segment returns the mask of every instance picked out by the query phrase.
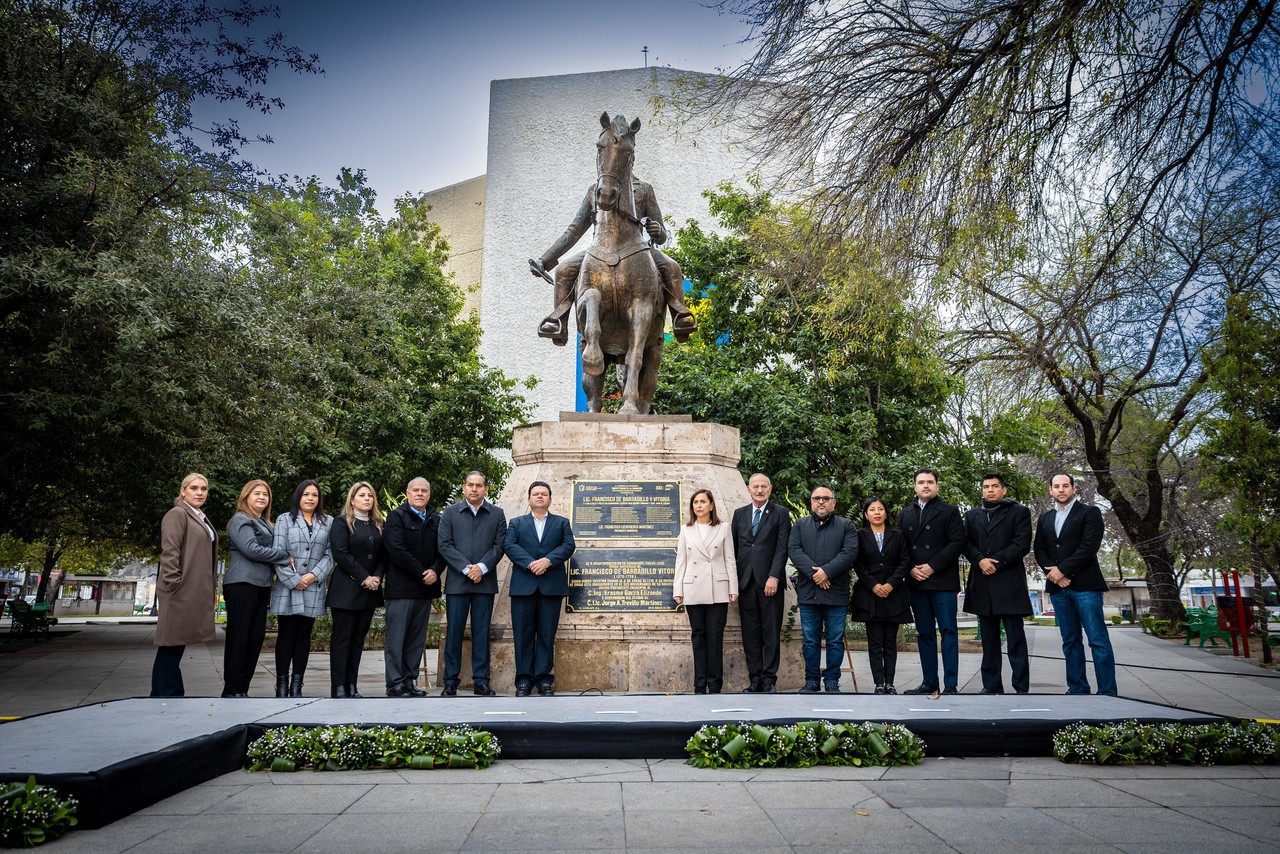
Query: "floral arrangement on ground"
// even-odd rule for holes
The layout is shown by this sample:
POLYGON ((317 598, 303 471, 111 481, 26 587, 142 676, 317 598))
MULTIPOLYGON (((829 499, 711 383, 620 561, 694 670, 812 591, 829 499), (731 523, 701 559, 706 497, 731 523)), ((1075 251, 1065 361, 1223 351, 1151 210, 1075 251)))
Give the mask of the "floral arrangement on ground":
POLYGON ((400 729, 385 726, 361 728, 356 726, 306 727, 296 726, 269 730, 250 744, 246 762, 249 771, 266 770, 288 772, 309 768, 319 771, 342 771, 381 768, 395 769, 488 768, 501 752, 500 741, 490 733, 463 725, 450 726, 424 724, 400 729))
POLYGON ((912 766, 923 762, 925 745, 919 737, 902 725, 870 722, 833 724, 827 721, 807 721, 788 726, 771 727, 759 724, 743 723, 701 727, 687 742, 688 763, 700 768, 809 767, 817 765, 846 766, 912 766))
POLYGON ((1103 765, 1154 765, 1181 764, 1185 765, 1276 764, 1280 761, 1280 728, 1253 721, 1239 723, 1189 724, 1174 723, 1140 724, 1136 721, 1095 725, 1078 723, 1058 731, 1053 738, 1054 756, 1066 763, 1089 763, 1103 765))
POLYGON ((10 783, 0 791, 0 845, 11 848, 33 847, 58 838, 77 824, 76 811, 78 804, 74 798, 64 797, 54 788, 37 784, 35 777, 31 775, 25 783, 10 783))

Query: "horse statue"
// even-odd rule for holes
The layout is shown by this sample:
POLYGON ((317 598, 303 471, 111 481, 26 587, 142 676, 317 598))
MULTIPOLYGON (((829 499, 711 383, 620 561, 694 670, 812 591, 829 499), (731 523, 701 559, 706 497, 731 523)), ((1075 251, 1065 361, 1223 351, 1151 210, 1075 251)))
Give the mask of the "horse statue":
POLYGON ((666 299, 643 221, 637 217, 632 178, 636 134, 641 127, 638 117, 629 124, 621 114, 611 119, 607 112, 600 114, 602 130, 597 141, 597 180, 594 193, 596 231, 584 257, 575 290, 577 323, 580 337, 583 384, 590 412, 600 412, 606 366, 615 364, 623 401, 619 413, 649 415, 663 349, 666 299))

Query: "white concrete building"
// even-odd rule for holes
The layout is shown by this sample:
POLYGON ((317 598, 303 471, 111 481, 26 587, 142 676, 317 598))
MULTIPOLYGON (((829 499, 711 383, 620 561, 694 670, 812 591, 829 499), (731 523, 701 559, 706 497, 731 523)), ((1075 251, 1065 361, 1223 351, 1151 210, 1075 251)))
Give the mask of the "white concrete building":
MULTIPOLYGON (((652 68, 496 81, 491 84, 486 176, 426 196, 455 250, 466 246, 468 267, 481 255, 479 306, 483 335, 480 354, 486 363, 515 378, 536 377, 539 385, 527 395, 534 406, 532 420, 547 420, 580 408, 576 346, 558 347, 535 334, 539 322, 552 308, 552 286, 530 274, 527 259, 539 256, 568 226, 595 174, 595 148, 601 112, 640 118, 643 126, 637 135, 635 175, 653 185, 670 232, 692 218, 709 228, 713 221, 702 192, 726 180, 740 181, 754 170, 738 130, 729 122, 678 128, 653 112, 652 97, 677 97, 678 80, 698 75, 669 69, 652 68), (484 186, 483 204, 477 204, 472 190, 484 186), (469 233, 483 219, 481 240, 469 233)), ((459 269, 457 279, 462 287, 470 284, 459 269)), ((576 249, 584 249, 590 238, 589 232, 576 249)))

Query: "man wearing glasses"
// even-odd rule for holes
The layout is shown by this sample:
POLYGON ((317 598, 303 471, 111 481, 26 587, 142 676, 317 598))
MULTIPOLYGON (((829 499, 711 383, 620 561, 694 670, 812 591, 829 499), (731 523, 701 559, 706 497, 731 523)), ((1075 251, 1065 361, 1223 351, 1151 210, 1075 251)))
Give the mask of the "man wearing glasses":
POLYGON ((857 533, 851 521, 835 514, 836 505, 833 491, 829 485, 821 484, 813 489, 811 495, 811 515, 798 521, 791 529, 788 554, 797 571, 796 590, 802 629, 802 647, 805 666, 805 684, 800 693, 818 693, 820 677, 827 692, 838 694, 850 589, 850 570, 857 555, 857 533), (821 652, 824 633, 826 645, 826 668, 821 668, 821 652))

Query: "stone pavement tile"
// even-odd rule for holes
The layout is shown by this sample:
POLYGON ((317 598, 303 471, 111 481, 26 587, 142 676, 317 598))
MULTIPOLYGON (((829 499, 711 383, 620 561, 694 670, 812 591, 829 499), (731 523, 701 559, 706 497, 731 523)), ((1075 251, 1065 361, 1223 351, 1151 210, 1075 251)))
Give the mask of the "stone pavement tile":
POLYGON ((233 814, 279 816, 304 815, 308 814, 332 816, 341 813, 366 794, 373 787, 366 784, 331 784, 327 785, 297 786, 248 787, 230 798, 225 799, 210 807, 206 814, 233 814))
POLYGON ((1263 778, 1263 767, 1242 765, 1228 766, 1215 766, 1210 769, 1200 766, 1188 766, 1114 765, 1102 766, 1087 764, 1064 763, 1054 758, 1042 757, 1031 757, 1014 759, 1010 773, 1010 780, 1033 779, 1085 778, 1107 781, 1116 780, 1176 780, 1180 779, 1203 780, 1207 777, 1217 779, 1228 778, 1248 781, 1263 778))
POLYGON ((396 815, 389 814, 373 816, 344 814, 336 818, 297 848, 298 852, 375 852, 379 854, 416 854, 420 852, 456 852, 461 850, 480 815, 480 811, 442 811, 437 804, 428 810, 396 815))
MULTIPOLYGON (((625 850, 626 854, 670 854, 670 852, 687 852, 677 837, 669 843, 658 847, 648 847, 640 848, 629 844, 625 850)), ((794 850, 792 846, 784 845, 782 846, 755 846, 750 849, 750 854, 793 854, 794 850)), ((697 850, 697 854, 744 854, 741 846, 730 847, 700 846, 697 850)))
POLYGON ((397 785, 405 783, 412 779, 400 776, 396 772, 384 769, 373 769, 338 772, 321 772, 308 770, 292 772, 245 772, 247 776, 261 776, 267 778, 273 786, 322 786, 364 784, 369 785, 397 785))
POLYGON ((904 812, 883 807, 860 810, 869 814, 864 816, 853 809, 834 810, 825 808, 769 809, 769 816, 788 843, 797 848, 813 848, 817 850, 850 851, 855 849, 879 851, 884 850, 909 850, 921 852, 941 852, 953 850, 947 842, 912 819, 904 812))
POLYGON ((869 782, 865 784, 870 791, 898 810, 913 807, 944 807, 997 808, 1006 806, 1008 783, 1001 781, 948 780, 899 780, 869 782))
POLYGON ((1005 757, 926 757, 920 765, 883 768, 882 780, 899 780, 906 779, 917 780, 938 779, 955 780, 964 779, 987 780, 1005 780, 1009 778, 1012 760, 1005 757))
POLYGON ((205 815, 190 817, 129 849, 130 854, 223 854, 281 854, 292 851, 334 820, 332 814, 251 816, 233 820, 224 815, 205 815))
POLYGON ((782 782, 829 781, 848 780, 857 781, 882 779, 889 769, 882 766, 815 766, 810 768, 788 768, 760 769, 752 779, 753 782, 777 781, 782 782))
POLYGON ((462 851, 503 852, 531 850, 581 850, 624 849, 626 845, 623 814, 620 810, 601 813, 573 812, 558 810, 539 809, 526 812, 487 813, 480 816, 462 847, 462 851))
POLYGON ((1007 789, 1008 806, 1046 807, 1046 808, 1099 806, 1104 807, 1121 807, 1125 806, 1146 807, 1151 804, 1142 798, 1121 792, 1112 786, 1095 780, 1075 778, 1065 778, 1056 780, 1020 780, 1011 782, 1007 789))
POLYGON ((252 789, 258 791, 257 787, 220 785, 216 786, 208 786, 200 785, 186 790, 138 811, 136 815, 194 815, 199 814, 244 791, 252 789))
POLYGON ((672 809, 668 810, 634 809, 628 806, 625 818, 626 848, 667 848, 674 851, 701 851, 707 847, 733 848, 745 851, 789 844, 773 821, 757 807, 745 808, 672 809))
POLYGON ((1180 807, 1177 811, 1231 832, 1242 834, 1276 849, 1280 849, 1280 812, 1270 808, 1244 807, 1180 807))
POLYGON ((650 783, 621 783, 622 802, 628 813, 634 811, 669 810, 676 812, 695 810, 757 809, 758 804, 742 782, 727 782, 723 783, 668 783, 657 785, 650 783))
POLYGON ((52 851, 61 854, 77 854, 81 852, 88 854, 114 854, 125 851, 154 836, 180 825, 186 819, 175 816, 144 816, 135 814, 124 818, 103 828, 95 830, 77 830, 53 842, 42 845, 40 851, 52 851))
POLYGON ((1280 790, 1270 786, 1270 791, 1252 791, 1230 786, 1215 780, 1203 779, 1153 780, 1132 780, 1110 781, 1108 784, 1118 789, 1148 800, 1157 805, 1176 807, 1185 806, 1271 806, 1280 805, 1280 790))
POLYGON ((784 782, 754 781, 742 785, 761 807, 770 812, 776 809, 799 809, 821 807, 832 809, 849 809, 872 800, 881 801, 863 783, 852 781, 814 781, 784 782))
POLYGON ((1093 850, 1113 850, 1105 836, 1090 835, 1055 818, 1056 812, 1028 807, 1007 807, 976 810, 971 807, 916 807, 904 811, 909 818, 935 834, 958 851, 988 854, 993 851, 1025 850, 1030 840, 1042 840, 1054 850, 1086 851, 1093 850))
POLYGON ((697 768, 687 764, 683 760, 665 759, 649 763, 651 778, 654 782, 743 782, 755 779, 762 772, 754 769, 719 769, 697 768))
POLYGON ((1214 774, 1217 779, 1225 785, 1241 789, 1247 792, 1273 797, 1280 796, 1280 778, 1266 778, 1260 777, 1253 779, 1240 778, 1222 779, 1214 774))
POLYGON ((589 782, 567 789, 561 785, 541 784, 501 784, 488 803, 487 809, 488 813, 555 811, 561 814, 585 812, 605 813, 621 811, 623 807, 622 784, 613 782, 589 782))
POLYGON ((1154 806, 1147 808, 1110 808, 1096 807, 1055 809, 1050 812, 1053 818, 1074 828, 1098 842, 1105 842, 1127 851, 1136 845, 1171 851, 1242 851, 1257 847, 1255 843, 1243 836, 1220 828, 1178 810, 1154 806))
POLYGON ((527 771, 535 774, 541 782, 570 782, 581 781, 620 782, 625 779, 650 780, 648 762, 642 759, 555 759, 551 760, 514 760, 527 771))
POLYGON ((477 813, 485 808, 498 788, 497 784, 446 784, 442 779, 439 784, 376 785, 346 809, 343 815, 409 813, 422 814, 426 811, 433 811, 446 806, 450 809, 474 808, 477 813))
POLYGON ((270 772, 249 772, 245 770, 235 770, 227 773, 201 784, 203 786, 233 786, 256 785, 272 785, 272 778, 270 772))

